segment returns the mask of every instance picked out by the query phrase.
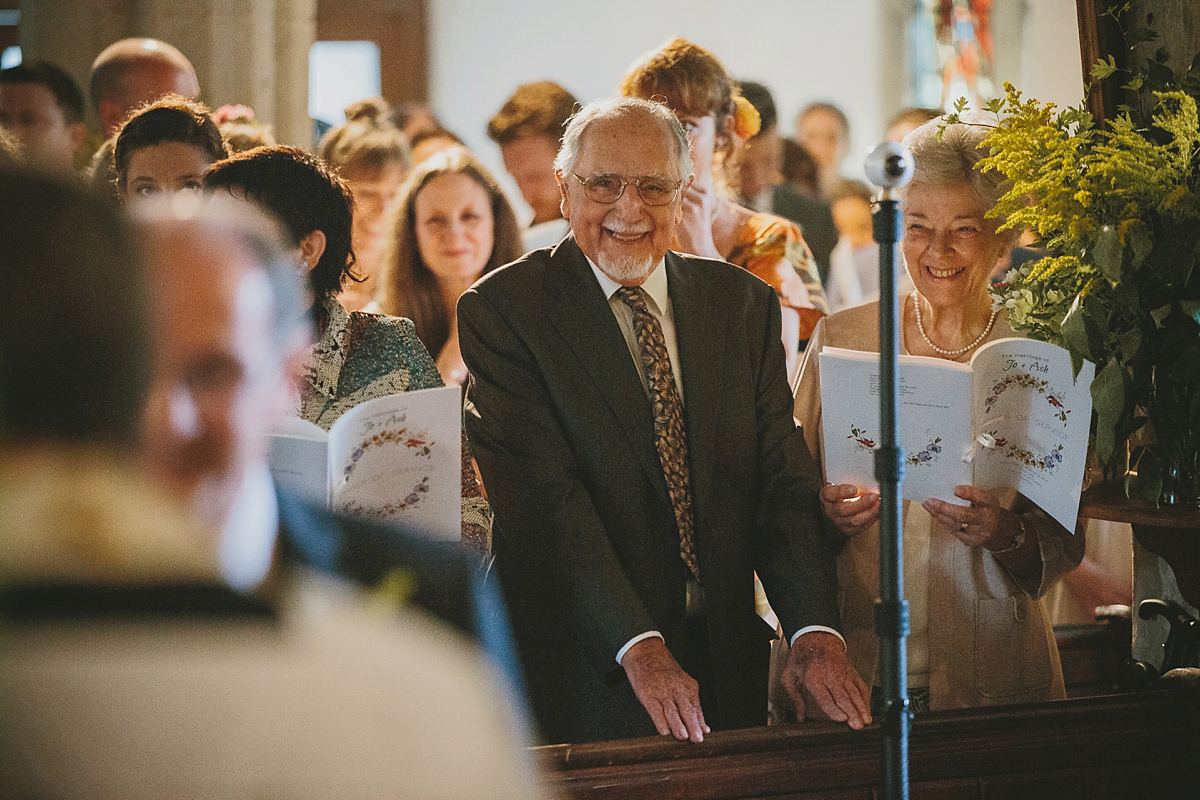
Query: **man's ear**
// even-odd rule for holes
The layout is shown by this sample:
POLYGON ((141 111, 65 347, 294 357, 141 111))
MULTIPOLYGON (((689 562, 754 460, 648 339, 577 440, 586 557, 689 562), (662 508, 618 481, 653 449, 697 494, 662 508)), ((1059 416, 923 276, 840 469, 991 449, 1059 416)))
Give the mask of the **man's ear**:
POLYGON ((564 219, 570 220, 570 208, 567 189, 562 171, 555 170, 555 176, 556 182, 560 191, 561 198, 560 203, 560 211, 564 219))
POLYGON ((682 223, 683 213, 683 197, 695 180, 694 174, 681 184, 679 191, 679 197, 677 201, 677 208, 675 216, 675 224, 678 225, 682 223))
POLYGON ((301 240, 299 245, 301 256, 305 263, 308 271, 314 269, 324 252, 327 242, 324 232, 318 229, 313 231, 301 240))
POLYGON ((70 139, 72 143, 73 152, 78 151, 87 134, 86 124, 81 121, 79 122, 71 123, 67 126, 70 139))
POLYGON ((107 139, 114 134, 124 120, 125 113, 120 102, 109 100, 101 100, 96 106, 97 116, 101 124, 102 131, 107 139))

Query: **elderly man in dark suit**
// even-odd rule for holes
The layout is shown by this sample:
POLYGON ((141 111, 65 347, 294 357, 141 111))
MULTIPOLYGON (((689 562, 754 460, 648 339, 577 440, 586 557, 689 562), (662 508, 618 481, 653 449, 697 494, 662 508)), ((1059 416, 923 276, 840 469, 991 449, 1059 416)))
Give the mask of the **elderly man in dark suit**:
POLYGON ((628 98, 594 102, 579 112, 568 128, 555 166, 572 235, 554 248, 535 252, 487 276, 461 298, 458 314, 462 351, 472 374, 466 424, 496 514, 495 559, 511 610, 530 695, 545 736, 551 741, 583 741, 661 733, 699 742, 708 730, 764 724, 770 630, 755 614, 753 579, 756 570, 795 648, 783 681, 796 700, 806 688, 827 715, 857 728, 870 721, 866 686, 848 664, 839 634, 833 556, 821 533, 817 472, 793 421, 780 338, 780 307, 768 285, 732 265, 667 252, 682 214, 682 194, 692 176, 686 137, 672 113, 655 103, 628 98))

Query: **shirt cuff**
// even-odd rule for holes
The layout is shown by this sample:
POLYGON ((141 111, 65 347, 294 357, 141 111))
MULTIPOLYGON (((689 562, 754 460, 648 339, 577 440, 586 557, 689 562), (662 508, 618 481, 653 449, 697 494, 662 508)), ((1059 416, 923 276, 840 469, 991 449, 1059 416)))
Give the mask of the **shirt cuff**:
POLYGON ((794 634, 789 643, 790 646, 794 646, 797 639, 804 634, 814 632, 825 632, 835 635, 845 646, 845 640, 840 632, 830 627, 819 625, 810 625, 801 629, 794 634))
POLYGON ((632 646, 641 641, 652 637, 661 639, 665 639, 660 632, 652 630, 638 635, 629 640, 616 654, 617 663, 621 664, 623 657, 632 646))

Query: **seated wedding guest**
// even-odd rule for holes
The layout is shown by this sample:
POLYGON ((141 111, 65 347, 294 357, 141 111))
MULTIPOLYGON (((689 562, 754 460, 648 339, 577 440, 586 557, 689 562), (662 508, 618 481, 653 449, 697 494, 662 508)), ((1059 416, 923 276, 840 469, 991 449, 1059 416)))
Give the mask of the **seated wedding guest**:
MULTIPOLYGON (((908 685, 916 709, 940 709, 1047 700, 1064 697, 1063 680, 1053 630, 1040 600, 1055 582, 1079 563, 1085 549, 1082 526, 1073 534, 1023 496, 1011 490, 988 491, 963 484, 952 491, 969 506, 931 499, 903 504, 905 587, 912 620, 908 644, 908 685)), ((999 173, 977 171, 974 166, 987 152, 977 149, 988 127, 957 123, 938 133, 939 119, 921 126, 904 139, 915 158, 915 174, 903 197, 902 251, 915 290, 902 298, 901 353, 965 362, 985 341, 1014 336, 1005 311, 992 309, 987 278, 994 264, 1016 241, 1016 231, 997 231, 1003 220, 987 216, 1003 192, 999 173)), ((878 644, 873 625, 875 599, 878 595, 879 495, 847 484, 825 485, 819 496, 832 533, 843 543, 838 560, 843 621, 848 654, 864 679, 878 683, 878 644)), ((795 412, 810 450, 823 463, 819 354, 826 346, 868 351, 878 350, 878 304, 872 303, 840 312, 820 322, 809 346, 795 395, 795 412)))
MULTIPOLYGON (((23 298, 0 323, 0 595, 0 794, 16 797, 138 797, 374 796, 537 797, 516 719, 487 664, 470 644, 411 607, 384 616, 369 612, 359 592, 295 569, 279 569, 259 593, 243 594, 221 582, 213 537, 145 483, 132 465, 141 409, 150 387, 151 345, 146 275, 125 223, 110 205, 75 188, 26 173, 0 173, 0 246, 14 268, 0 271, 0 292, 23 298)), ((277 254, 270 225, 246 218, 181 222, 174 207, 143 231, 151 240, 191 228, 196 237, 172 240, 168 260, 202 254, 207 277, 235 295, 245 355, 265 345, 272 311, 270 284, 262 259, 277 254)), ((214 393, 192 396, 199 414, 228 387, 212 386, 243 362, 229 353, 234 363, 209 360, 175 386, 176 421, 188 414, 183 397, 204 381, 214 393)))
POLYGON ((465 385, 468 373, 460 352, 457 322, 457 302, 462 293, 484 274, 519 257, 523 251, 519 227, 508 200, 490 172, 464 148, 451 148, 419 164, 402 188, 389 244, 384 275, 384 311, 413 320, 424 347, 436 356, 437 368, 448 385, 465 385))
POLYGON ((155 101, 167 94, 175 94, 191 100, 198 100, 200 92, 197 76, 191 63, 177 48, 163 41, 147 38, 128 38, 111 44, 98 55, 92 66, 89 81, 89 99, 99 121, 105 142, 92 158, 89 171, 94 182, 101 186, 111 185, 114 180, 112 157, 113 137, 117 130, 135 108, 155 101))
POLYGON ((772 94, 764 84, 752 81, 740 81, 738 90, 754 107, 760 118, 760 131, 746 141, 738 159, 739 175, 739 196, 746 206, 757 211, 773 213, 795 222, 813 254, 823 286, 827 286, 831 254, 838 237, 829 205, 800 192, 783 179, 782 165, 784 144, 779 134, 777 111, 772 94))
POLYGON ((554 173, 554 161, 567 121, 579 105, 574 96, 551 80, 522 84, 488 123, 488 137, 499 145, 506 171, 513 177, 524 199, 534 213, 529 227, 524 233, 524 248, 528 251, 555 244, 565 236, 569 227, 560 210, 561 199, 554 173))
POLYGON ((833 103, 817 102, 806 106, 796 118, 796 141, 805 147, 818 165, 818 187, 823 198, 827 199, 841 177, 841 166, 850 146, 850 128, 849 121, 844 112, 833 103))
POLYGON ((398 198, 398 189, 412 166, 412 154, 406 137, 390 121, 390 110, 383 98, 369 98, 345 108, 347 122, 328 131, 320 140, 319 155, 335 169, 349 187, 354 198, 354 222, 352 239, 356 271, 361 279, 348 281, 338 296, 338 301, 349 311, 381 311, 376 297, 388 229, 398 198))
POLYGON ((443 127, 428 106, 422 103, 413 101, 402 101, 391 110, 391 121, 406 137, 411 142, 419 134, 425 131, 438 130, 443 127))
POLYGON ((220 131, 230 155, 263 146, 277 145, 272 126, 257 120, 253 109, 245 105, 223 105, 213 112, 212 116, 220 131))
POLYGON ((649 99, 661 97, 680 120, 688 134, 695 178, 684 194, 683 219, 678 231, 680 252, 724 260, 744 268, 774 287, 785 311, 783 339, 789 358, 789 375, 794 374, 797 349, 809 338, 816 323, 829 310, 811 252, 794 223, 772 214, 754 211, 736 203, 730 181, 736 179, 735 155, 741 143, 758 132, 758 117, 752 106, 737 93, 735 81, 712 53, 689 41, 677 38, 639 57, 621 80, 621 94, 649 99))
POLYGON ((86 134, 83 95, 71 76, 51 62, 27 60, 16 66, 0 71, 0 128, 9 131, 21 142, 25 158, 42 166, 67 172, 75 170, 75 157, 86 134))
MULTIPOLYGON (((205 236, 225 229, 235 214, 258 220, 257 210, 239 202, 236 208, 148 238, 157 361, 144 438, 144 458, 153 476, 208 524, 221 531, 221 563, 226 581, 245 589, 261 581, 275 547, 288 563, 292 562, 372 588, 388 580, 398 568, 412 591, 410 602, 480 641, 491 658, 515 679, 516 673, 507 624, 494 588, 482 582, 478 560, 452 545, 365 521, 322 512, 277 489, 267 466, 265 440, 272 418, 287 411, 299 379, 295 365, 307 357, 312 335, 294 256, 265 246, 242 225, 229 228, 252 250, 270 282, 271 313, 242 289, 236 262, 205 236)), ((218 194, 212 201, 234 202, 218 194)))
POLYGON ((116 194, 123 203, 179 192, 200 192, 203 184, 202 177, 210 165, 226 157, 227 151, 219 130, 206 105, 175 95, 168 95, 135 111, 118 131, 113 152, 116 194))
POLYGON ((806 148, 791 138, 783 138, 782 143, 782 164, 781 169, 784 181, 802 195, 814 199, 820 199, 818 168, 815 160, 806 148))
POLYGON ((104 49, 92 63, 89 81, 89 96, 105 137, 111 137, 133 109, 156 100, 167 94, 176 94, 192 100, 199 99, 200 90, 195 71, 190 61, 177 48, 163 41, 147 38, 129 38, 115 42, 104 49))
POLYGON ((549 742, 574 742, 658 734, 699 742, 710 731, 765 724, 769 641, 775 633, 754 614, 754 575, 757 570, 794 646, 786 672, 790 691, 813 690, 827 713, 857 729, 871 722, 866 687, 849 666, 837 632, 835 557, 821 528, 817 475, 794 421, 780 338, 780 306, 771 287, 731 264, 671 252, 692 172, 686 133, 667 107, 639 98, 616 98, 588 104, 568 124, 556 168, 572 233, 554 248, 538 250, 481 278, 458 302, 462 352, 472 373, 465 418, 497 516, 495 566, 510 605, 532 705, 549 742))
MULTIPOLYGON (((832 209, 839 236, 838 243, 832 255, 832 270, 827 287, 832 307, 835 311, 877 300, 879 292, 879 249, 873 235, 873 189, 861 181, 844 179, 835 186, 831 196, 832 209)), ((912 292, 914 285, 907 272, 900 271, 897 277, 897 290, 903 297, 912 292)))
POLYGON ((461 139, 455 134, 441 127, 420 130, 409 139, 412 150, 412 162, 415 166, 438 153, 448 149, 465 146, 461 139))
POLYGON ((918 107, 908 107, 897 113, 889 120, 885 140, 893 142, 901 142, 907 134, 929 121, 938 118, 943 113, 937 109, 918 107))
MULTIPOLYGON (((335 298, 353 268, 352 228, 353 200, 345 183, 321 160, 294 147, 277 146, 240 153, 212 166, 203 179, 206 191, 229 194, 257 206, 282 221, 290 237, 292 263, 297 263, 306 277, 318 339, 304 363, 298 415, 326 430, 347 410, 375 397, 444 385, 436 366, 409 319, 357 311, 349 313, 335 298)), ((484 557, 487 553, 491 527, 490 512, 481 493, 464 435, 462 481, 462 543, 484 557)))

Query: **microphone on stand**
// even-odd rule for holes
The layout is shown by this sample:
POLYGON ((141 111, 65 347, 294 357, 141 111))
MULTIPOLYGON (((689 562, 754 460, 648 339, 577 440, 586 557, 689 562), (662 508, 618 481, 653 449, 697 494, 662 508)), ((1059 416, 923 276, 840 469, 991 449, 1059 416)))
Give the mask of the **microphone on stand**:
POLYGON ((871 151, 864 162, 864 167, 868 180, 885 190, 897 189, 907 184, 912 179, 914 168, 913 156, 910 151, 899 143, 885 142, 871 151))
POLYGON ((881 443, 875 454, 875 475, 880 487, 880 599, 876 606, 876 632, 880 639, 880 679, 884 702, 882 752, 883 796, 889 800, 908 800, 908 737, 912 716, 907 695, 906 638, 909 631, 909 611, 903 593, 902 506, 900 487, 904 473, 904 451, 897 445, 898 389, 897 347, 899 322, 896 280, 898 229, 898 205, 894 191, 910 182, 914 168, 912 153, 898 143, 887 142, 872 150, 864 162, 867 178, 882 189, 873 216, 874 239, 879 245, 880 277, 879 283, 880 419, 881 443))

